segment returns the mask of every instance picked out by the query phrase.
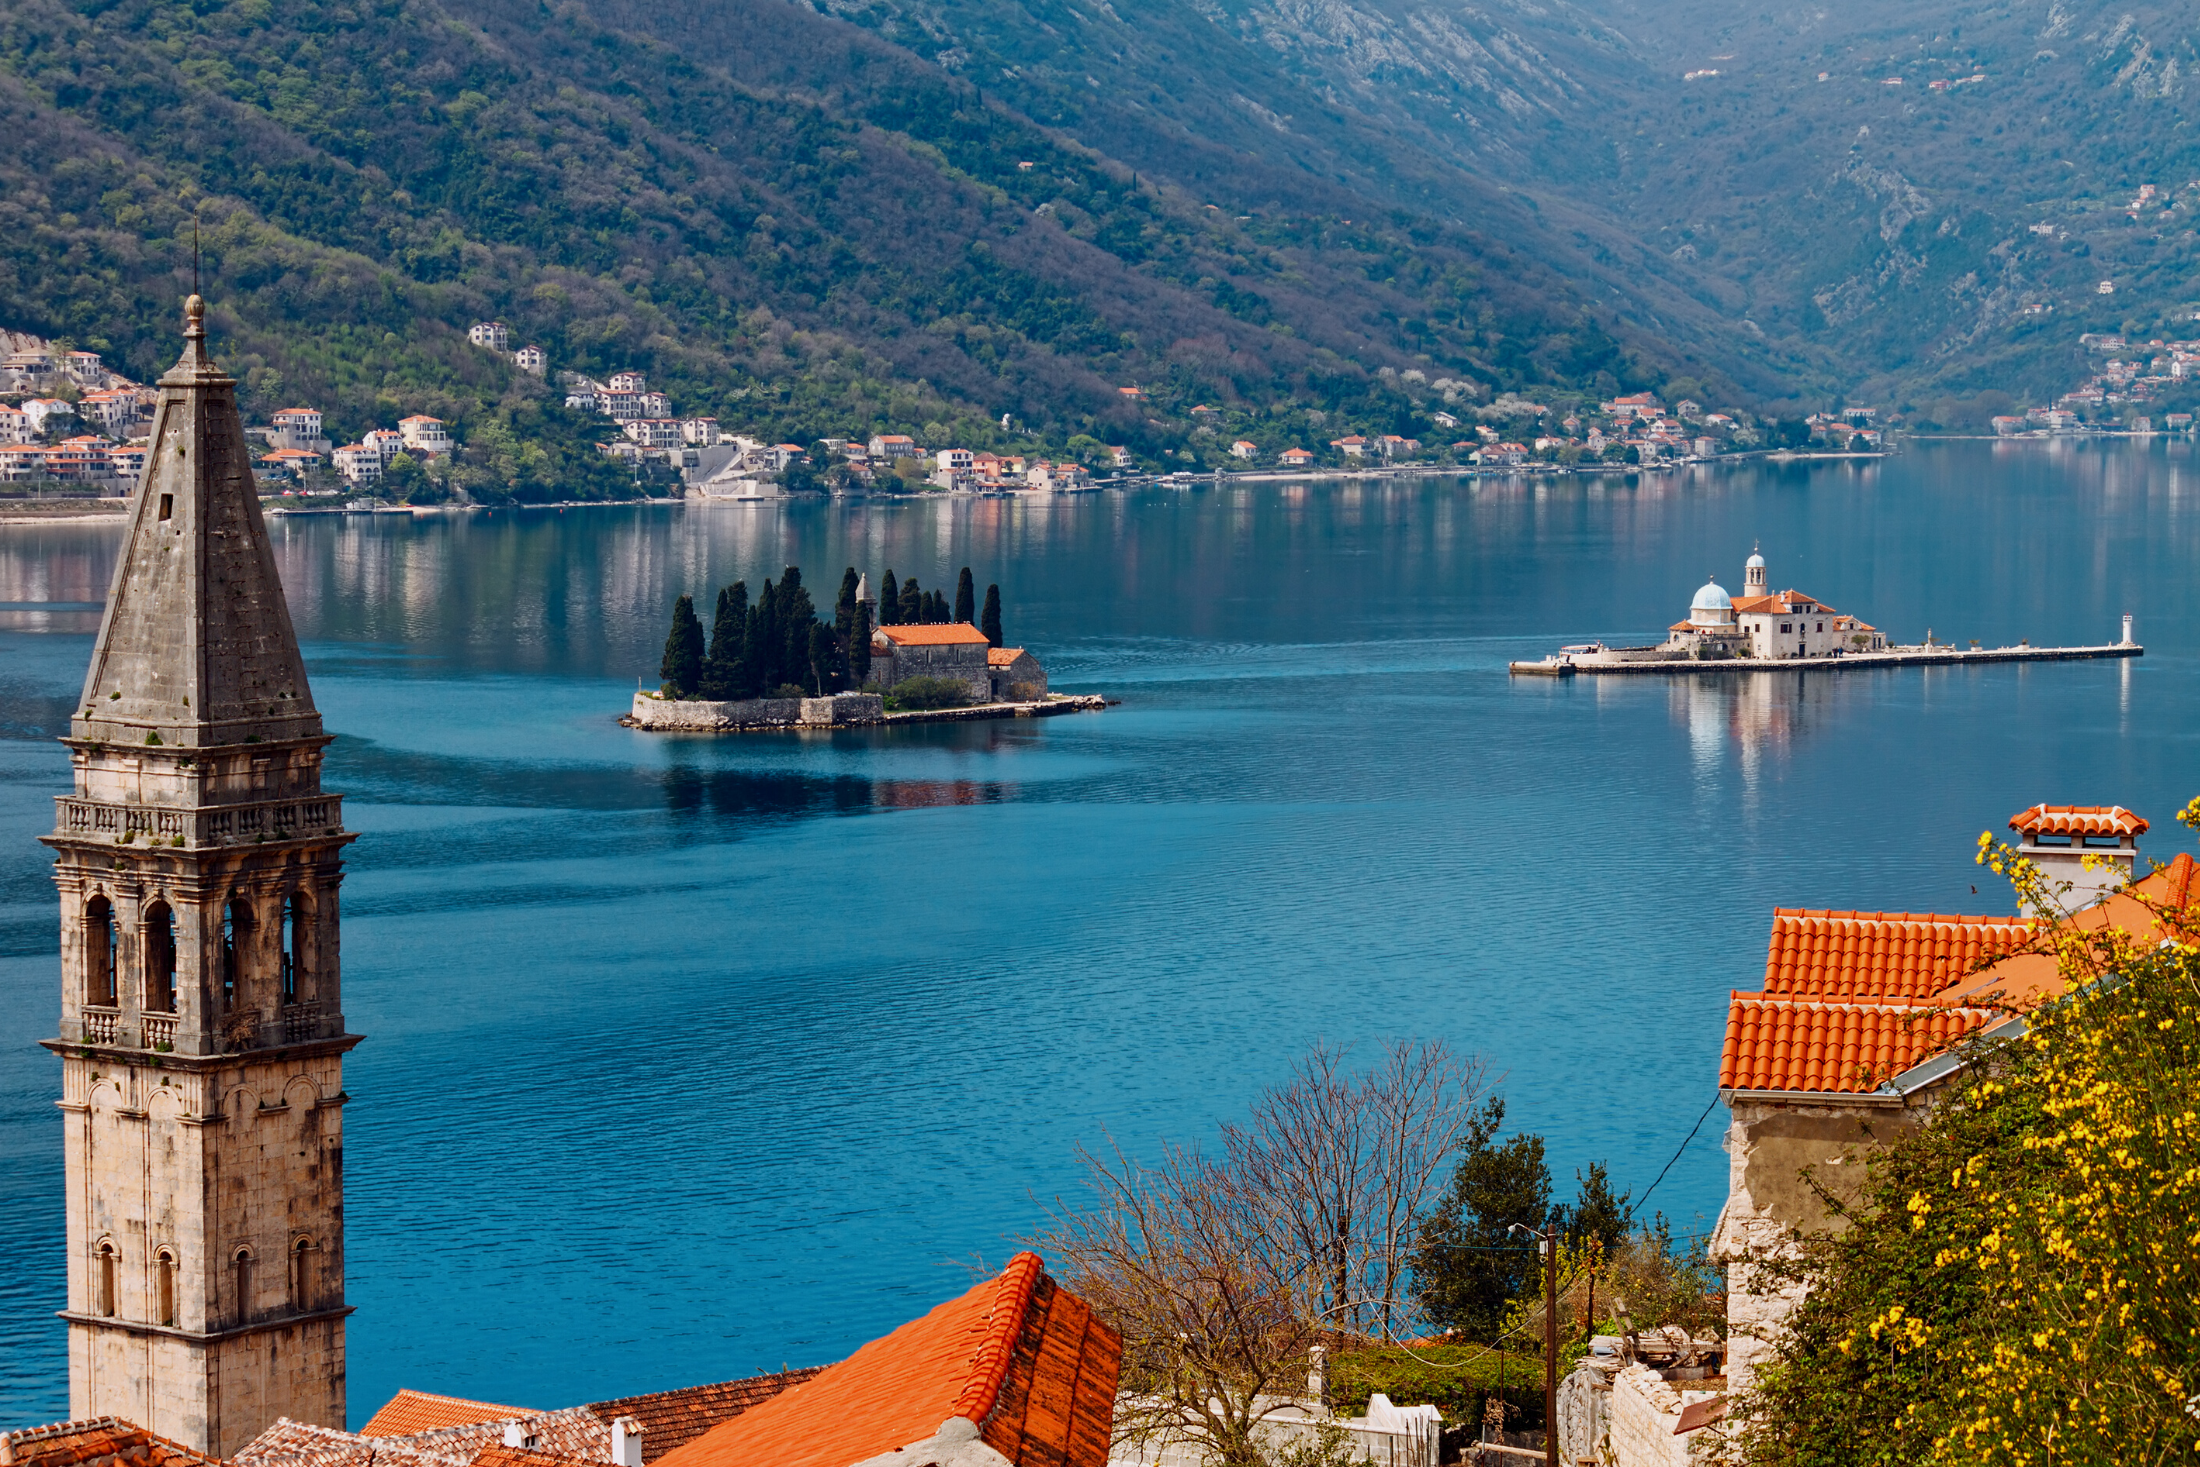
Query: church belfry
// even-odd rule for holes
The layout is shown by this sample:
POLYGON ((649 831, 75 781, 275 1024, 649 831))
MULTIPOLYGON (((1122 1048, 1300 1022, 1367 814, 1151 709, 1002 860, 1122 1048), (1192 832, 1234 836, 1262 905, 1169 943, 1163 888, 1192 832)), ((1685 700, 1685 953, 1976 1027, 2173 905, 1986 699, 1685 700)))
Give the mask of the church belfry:
POLYGON ((61 915, 60 1037, 45 1042, 63 1061, 71 1417, 120 1416, 215 1456, 229 1457, 279 1416, 341 1428, 345 1422, 342 1057, 359 1040, 343 1027, 337 923, 343 832, 338 799, 319 785, 326 745, 265 531, 231 379, 206 356, 201 299, 188 300, 183 356, 163 378, 146 467, 69 737, 75 789, 59 799, 53 847, 61 915))

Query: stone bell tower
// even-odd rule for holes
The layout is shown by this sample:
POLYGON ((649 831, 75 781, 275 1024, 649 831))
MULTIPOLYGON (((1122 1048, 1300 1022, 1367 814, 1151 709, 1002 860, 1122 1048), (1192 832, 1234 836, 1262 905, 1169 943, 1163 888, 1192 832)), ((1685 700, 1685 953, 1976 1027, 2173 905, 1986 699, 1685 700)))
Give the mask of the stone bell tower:
POLYGON ((75 790, 60 798, 53 847, 61 914, 61 1036, 44 1044, 63 1058, 71 1416, 117 1415, 216 1456, 228 1457, 279 1416, 342 1428, 345 1421, 342 1057, 357 1041, 342 1020, 338 928, 343 832, 338 798, 320 789, 326 745, 262 520, 231 379, 206 356, 200 297, 190 297, 180 362, 162 378, 148 461, 69 738, 75 790))

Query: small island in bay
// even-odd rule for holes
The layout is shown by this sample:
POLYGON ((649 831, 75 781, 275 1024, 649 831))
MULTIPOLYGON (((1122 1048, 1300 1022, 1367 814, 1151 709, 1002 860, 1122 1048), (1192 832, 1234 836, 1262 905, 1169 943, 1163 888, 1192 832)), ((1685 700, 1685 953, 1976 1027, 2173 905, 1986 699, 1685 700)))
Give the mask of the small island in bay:
POLYGON ((2068 647, 2033 647, 2028 640, 2011 647, 1982 648, 1974 641, 1967 648, 1936 641, 1929 629, 1922 644, 1891 644, 1879 629, 1799 590, 1769 591, 1765 556, 1754 550, 1745 565, 1743 596, 1733 598, 1712 577, 1695 593, 1688 616, 1670 627, 1665 642, 1614 648, 1598 642, 1566 646, 1540 660, 1509 662, 1510 674, 1565 677, 1578 673, 1688 673, 1743 670, 1853 669, 1894 665, 2092 659, 2142 656, 2143 650, 2132 638, 2132 617, 2124 615, 2120 642, 2068 647))
POLYGON ((879 595, 853 566, 846 569, 830 619, 820 617, 798 567, 787 566, 778 582, 767 579, 752 605, 745 581, 719 589, 708 639, 691 597, 682 594, 675 604, 656 691, 637 691, 623 725, 665 732, 725 732, 1047 716, 1108 706, 1104 697, 1053 693, 1041 662, 1027 648, 1003 646, 999 586, 989 585, 980 611, 970 568, 961 569, 954 600, 886 570, 879 595))

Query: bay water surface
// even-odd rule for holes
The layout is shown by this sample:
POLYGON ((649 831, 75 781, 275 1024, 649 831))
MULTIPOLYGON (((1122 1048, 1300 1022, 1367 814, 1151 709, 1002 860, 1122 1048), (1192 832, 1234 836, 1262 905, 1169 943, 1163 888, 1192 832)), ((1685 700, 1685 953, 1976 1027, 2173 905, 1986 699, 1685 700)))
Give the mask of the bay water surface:
MULTIPOLYGON (((364 1042, 346 1062, 349 1387, 354 1425, 403 1385, 541 1409, 834 1359, 964 1287, 1080 1188, 1076 1148, 1203 1140, 1315 1042, 1437 1037, 1485 1058, 1514 1125, 1544 1134, 1562 1193, 1591 1160, 1648 1202, 1685 1234, 1706 1232, 1726 1189, 1715 1075, 1729 990, 1758 987, 1773 906, 2007 912, 2013 904, 1970 860, 1976 838, 2031 802, 2122 803, 2151 818, 2150 856, 2193 846, 2171 816, 2199 790, 2200 460, 2183 441, 1919 444, 1889 461, 1739 466, 1637 478, 1273 483, 1011 500, 852 502, 276 519, 271 527, 356 842, 344 891, 344 1009, 364 1042), (672 599, 793 564, 827 605, 846 565, 949 589, 960 566, 1002 587, 1008 641, 1034 649, 1061 690, 1108 693, 1120 707, 1050 720, 711 738, 642 735, 613 721, 656 668, 672 599), (1657 641, 1708 574, 1734 592, 1758 543, 1773 577, 1908 640, 2101 644, 2133 612, 2144 659, 1962 670, 1510 680, 1504 663, 1577 640, 1657 641)), ((119 525, 0 527, 0 1429, 67 1416, 58 1062, 34 1044, 56 1027, 57 921, 43 833, 69 777, 60 745, 114 561, 119 525)))

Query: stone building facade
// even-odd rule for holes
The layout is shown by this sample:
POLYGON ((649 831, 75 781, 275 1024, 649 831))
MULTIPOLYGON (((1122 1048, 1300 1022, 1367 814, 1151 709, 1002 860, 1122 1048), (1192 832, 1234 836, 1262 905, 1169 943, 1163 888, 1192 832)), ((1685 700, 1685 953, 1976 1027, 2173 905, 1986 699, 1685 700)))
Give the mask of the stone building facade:
POLYGON ((990 648, 987 655, 988 672, 991 683, 991 696, 995 701, 1036 702, 1045 700, 1049 692, 1047 676, 1041 664, 1028 650, 1021 648, 990 648))
POLYGON ((989 644, 986 635, 967 623, 899 624, 879 628, 873 635, 871 668, 864 687, 884 692, 909 679, 920 676, 939 677, 962 682, 973 700, 988 701, 993 697, 993 681, 988 658, 989 644))
POLYGON ((264 528, 232 380, 206 357, 200 300, 192 297, 181 360, 162 380, 149 461, 69 737, 74 783, 50 837, 61 910, 62 985, 59 1034, 45 1045, 61 1057, 66 1146, 69 1359, 73 1417, 121 1416, 200 1451, 228 1457, 278 1417, 342 1426, 345 1410, 341 1056, 359 1040, 345 1032, 341 1006, 338 896, 345 843, 339 800, 319 785, 326 745, 264 528))

